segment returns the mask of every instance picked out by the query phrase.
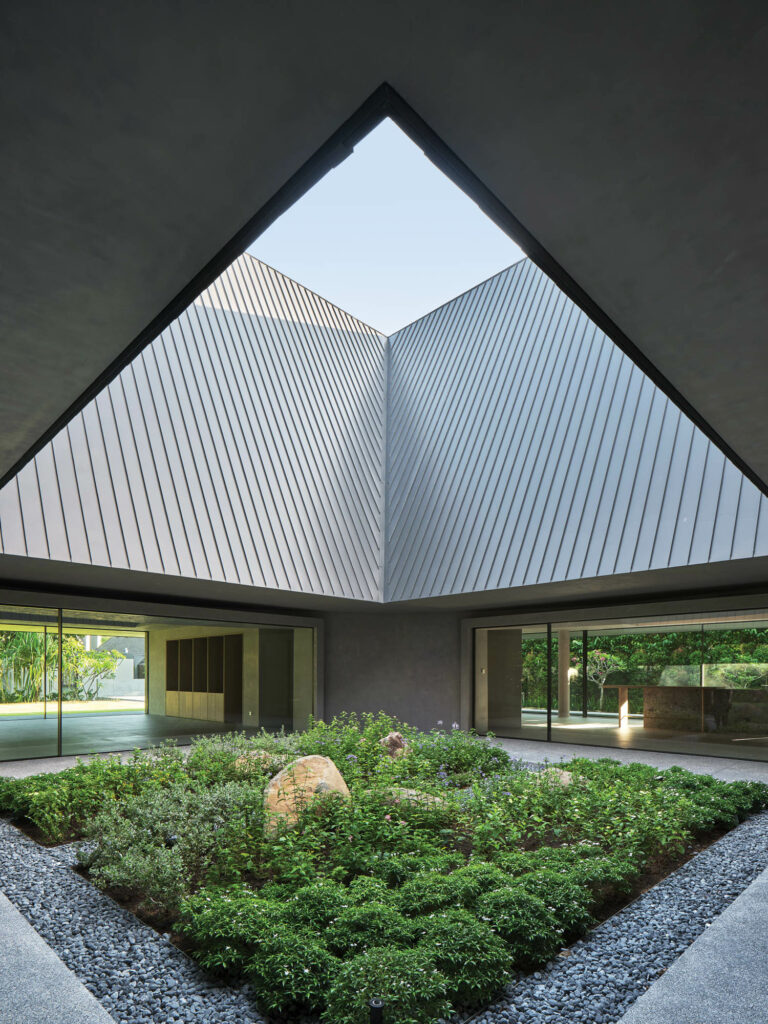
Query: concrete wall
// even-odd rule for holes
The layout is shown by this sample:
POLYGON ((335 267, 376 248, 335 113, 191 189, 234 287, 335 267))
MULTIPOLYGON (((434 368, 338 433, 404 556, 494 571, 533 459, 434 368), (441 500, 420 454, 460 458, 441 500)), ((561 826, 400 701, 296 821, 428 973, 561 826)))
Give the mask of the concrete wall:
POLYGON ((452 722, 459 720, 460 690, 460 614, 451 612, 409 613, 329 613, 325 617, 325 717, 329 718, 342 711, 373 712, 381 710, 394 714, 419 728, 432 729, 440 719, 449 728, 452 722))

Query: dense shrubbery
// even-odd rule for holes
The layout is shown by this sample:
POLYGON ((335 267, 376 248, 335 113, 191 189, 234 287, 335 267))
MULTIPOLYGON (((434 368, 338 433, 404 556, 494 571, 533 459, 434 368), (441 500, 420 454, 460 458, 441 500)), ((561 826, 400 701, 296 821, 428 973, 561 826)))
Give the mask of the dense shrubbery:
POLYGON ((574 782, 565 787, 555 774, 528 772, 489 743, 455 730, 421 734, 383 715, 315 723, 301 736, 218 737, 198 740, 186 760, 172 748, 136 755, 124 765, 115 758, 94 761, 54 776, 0 783, 0 808, 37 825, 51 841, 77 833, 93 840, 80 855, 93 880, 167 928, 171 923, 190 951, 211 971, 247 978, 261 1009, 273 1014, 322 1014, 329 1024, 364 1024, 367 1000, 376 994, 387 1000, 390 1024, 431 1021, 457 1007, 493 998, 510 972, 544 962, 585 929, 604 905, 629 890, 640 872, 679 856, 695 834, 731 825, 768 802, 768 787, 747 783, 726 784, 675 768, 660 773, 651 767, 578 759, 569 764, 574 782), (350 786, 351 800, 331 794, 304 807, 296 826, 265 829, 263 790, 269 777, 294 757, 312 752, 331 756, 350 786), (403 758, 388 758, 378 740, 393 728, 403 732, 411 748, 403 758), (431 800, 410 797, 407 790, 430 794, 431 800))

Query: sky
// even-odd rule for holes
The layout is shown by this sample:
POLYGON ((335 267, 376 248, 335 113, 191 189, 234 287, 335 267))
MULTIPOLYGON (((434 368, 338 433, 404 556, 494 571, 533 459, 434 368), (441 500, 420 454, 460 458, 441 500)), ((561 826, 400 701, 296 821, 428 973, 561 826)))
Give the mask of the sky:
POLYGON ((523 257, 523 252, 469 198, 438 170, 392 121, 386 120, 361 141, 348 159, 331 171, 248 248, 254 256, 314 291, 387 336, 523 257))

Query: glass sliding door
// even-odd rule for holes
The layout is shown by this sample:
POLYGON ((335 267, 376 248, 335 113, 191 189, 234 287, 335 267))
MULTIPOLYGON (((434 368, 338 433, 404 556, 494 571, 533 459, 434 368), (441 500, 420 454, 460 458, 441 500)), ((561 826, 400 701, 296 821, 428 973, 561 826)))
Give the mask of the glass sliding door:
POLYGON ((62 682, 61 701, 63 754, 80 754, 115 748, 127 749, 138 744, 142 730, 135 727, 142 722, 146 709, 145 682, 146 660, 146 633, 141 622, 131 617, 64 610, 62 618, 62 682))
POLYGON ((650 619, 589 621, 533 625, 474 628, 475 728, 504 736, 613 747, 768 760, 768 613, 747 614, 711 613, 706 617, 682 616, 650 619))
POLYGON ((211 620, 128 613, 0 606, 0 760, 124 751, 152 746, 169 739, 184 744, 197 735, 237 731, 305 729, 316 708, 317 626, 211 620))
POLYGON ((56 756, 58 742, 58 718, 56 698, 57 656, 57 610, 8 606, 0 608, 0 760, 56 756))
POLYGON ((768 620, 757 620, 735 623, 707 624, 702 627, 701 730, 703 742, 730 756, 766 759, 768 755, 768 620))
POLYGON ((556 659, 556 642, 549 643, 545 626, 505 626, 473 629, 474 694, 474 720, 477 731, 483 733, 491 732, 499 736, 546 739, 548 727, 551 720, 553 696, 548 681, 548 666, 554 646, 556 659))

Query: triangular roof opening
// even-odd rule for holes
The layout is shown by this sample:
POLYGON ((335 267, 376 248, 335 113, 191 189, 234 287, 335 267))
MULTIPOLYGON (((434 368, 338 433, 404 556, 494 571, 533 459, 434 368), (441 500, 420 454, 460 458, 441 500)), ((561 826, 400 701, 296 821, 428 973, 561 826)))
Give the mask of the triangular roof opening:
POLYGON ((250 253, 388 336, 523 257, 524 253, 468 196, 441 172, 390 118, 385 119, 357 144, 350 156, 322 178, 248 248, 250 253))

